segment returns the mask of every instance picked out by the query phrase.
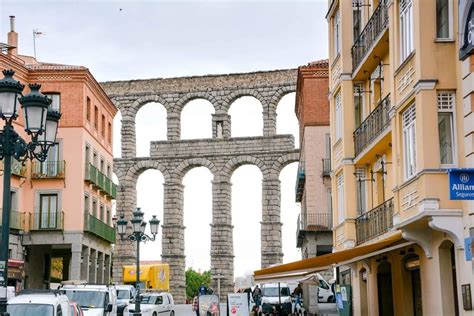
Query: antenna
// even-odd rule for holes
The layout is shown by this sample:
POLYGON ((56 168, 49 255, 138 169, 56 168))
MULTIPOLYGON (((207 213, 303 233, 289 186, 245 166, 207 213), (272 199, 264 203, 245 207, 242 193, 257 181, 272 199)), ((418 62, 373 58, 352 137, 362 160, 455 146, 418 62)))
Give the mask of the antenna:
POLYGON ((37 29, 33 29, 33 37, 34 53, 34 57, 36 60, 36 37, 38 37, 42 35, 45 35, 45 33, 40 31, 37 29))

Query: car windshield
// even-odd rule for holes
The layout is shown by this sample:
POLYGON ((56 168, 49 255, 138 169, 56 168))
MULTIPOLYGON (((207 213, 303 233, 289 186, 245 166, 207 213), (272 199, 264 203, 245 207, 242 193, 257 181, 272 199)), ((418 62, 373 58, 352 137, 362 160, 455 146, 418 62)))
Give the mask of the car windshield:
POLYGON ((54 310, 53 305, 43 304, 35 304, 30 303, 26 304, 7 304, 7 311, 10 315, 15 316, 20 316, 39 315, 50 316, 48 315, 54 316, 54 310))
POLYGON ((68 296, 69 300, 75 302, 82 307, 91 308, 103 308, 105 305, 105 292, 94 291, 74 290, 66 290, 66 295, 68 296))
MULTIPOLYGON (((263 296, 270 297, 278 297, 278 287, 265 287, 263 290, 263 296)), ((280 290, 281 296, 289 296, 290 294, 289 288, 287 287, 281 287, 280 290)))
POLYGON ((162 297, 160 297, 152 295, 144 295, 142 296, 141 297, 141 303, 144 304, 159 304, 158 300, 162 297))
POLYGON ((117 290, 117 298, 120 299, 130 299, 130 291, 128 290, 117 290))

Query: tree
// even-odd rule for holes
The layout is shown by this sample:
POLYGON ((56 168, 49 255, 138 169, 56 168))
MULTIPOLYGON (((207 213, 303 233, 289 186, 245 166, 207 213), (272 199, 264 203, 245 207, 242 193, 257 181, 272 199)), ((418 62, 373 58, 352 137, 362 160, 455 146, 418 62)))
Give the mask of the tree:
POLYGON ((206 271, 202 273, 196 271, 191 268, 189 268, 186 272, 186 296, 189 301, 192 301, 193 297, 197 296, 198 294, 198 289, 200 285, 204 285, 209 288, 211 281, 211 276, 210 271, 206 271))

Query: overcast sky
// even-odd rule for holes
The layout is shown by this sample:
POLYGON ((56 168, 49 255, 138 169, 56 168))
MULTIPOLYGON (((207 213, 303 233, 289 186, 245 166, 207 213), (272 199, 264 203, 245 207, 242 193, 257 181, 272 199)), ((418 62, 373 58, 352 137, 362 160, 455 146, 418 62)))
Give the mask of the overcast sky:
MULTIPOLYGON (((98 81, 138 79, 241 72, 293 68, 315 60, 327 58, 327 24, 324 18, 328 5, 328 0, 299 1, 295 0, 281 1, 131 1, 98 0, 94 1, 0 0, 0 42, 6 42, 9 29, 9 15, 16 15, 16 30, 19 34, 19 54, 33 55, 33 28, 45 34, 36 39, 36 56, 41 61, 87 66, 98 81)), ((245 166, 236 170, 232 178, 232 210, 234 231, 235 276, 260 267, 261 174, 255 166, 245 166)), ((204 168, 196 168, 187 173, 183 181, 185 188, 186 264, 197 269, 206 270, 210 268, 211 179, 212 175, 204 168)), ((302 256, 296 248, 296 220, 299 210, 294 201, 294 187, 296 176, 296 163, 284 169, 280 177, 282 184, 283 249, 285 262, 297 260, 302 256)), ((165 139, 166 124, 164 110, 158 104, 149 104, 137 114, 138 153, 148 154, 150 140, 165 139)), ((261 106, 256 100, 241 98, 232 107, 232 135, 261 135, 261 106)), ((203 100, 186 105, 182 115, 182 138, 208 137, 212 107, 203 100)), ((147 215, 156 214, 162 219, 162 175, 156 171, 149 171, 140 176, 138 186, 138 206, 142 206, 147 215)), ((278 133, 298 133, 294 114, 294 93, 283 99, 278 108, 278 133)), ((161 239, 157 242, 145 246, 142 259, 160 259, 161 239)))

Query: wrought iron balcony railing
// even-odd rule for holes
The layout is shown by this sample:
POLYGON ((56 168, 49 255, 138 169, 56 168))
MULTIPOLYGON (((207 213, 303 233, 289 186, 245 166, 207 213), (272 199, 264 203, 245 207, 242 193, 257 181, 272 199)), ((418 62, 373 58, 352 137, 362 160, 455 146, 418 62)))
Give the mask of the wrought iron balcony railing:
POLYGON ((85 181, 89 182, 95 187, 102 191, 111 198, 114 199, 116 198, 117 185, 109 178, 104 174, 97 169, 92 163, 86 163, 85 170, 85 181))
MULTIPOLYGON (((10 229, 23 230, 24 230, 25 218, 25 214, 24 212, 14 211, 10 211, 10 229)), ((0 227, 2 224, 2 216, 0 216, 0 227)), ((2 209, 0 209, 0 214, 2 214, 2 209)))
POLYGON ((31 168, 31 178, 36 179, 65 179, 65 166, 66 164, 64 160, 59 161, 46 161, 44 162, 32 161, 31 168))
POLYGON ((388 26, 388 12, 387 7, 386 0, 381 0, 379 4, 373 13, 371 17, 355 42, 351 50, 352 56, 352 61, 353 71, 355 71, 364 59, 367 54, 372 46, 383 32, 388 26))
POLYGON ((370 145, 370 143, 380 135, 390 123, 390 118, 389 113, 391 104, 390 99, 390 95, 388 95, 382 100, 381 100, 377 106, 361 124, 354 132, 354 136, 355 156, 359 155, 364 149, 370 145))
POLYGON ((357 244, 361 244, 379 236, 389 231, 393 226, 393 213, 394 207, 393 198, 388 200, 371 210, 363 214, 356 218, 356 224, 357 244))
POLYGON ((111 243, 115 243, 115 229, 97 218, 94 216, 90 214, 86 214, 85 219, 85 221, 84 230, 89 232, 111 243))
POLYGON ((331 172, 331 162, 330 158, 323 158, 322 161, 322 176, 325 177, 329 177, 331 172))
POLYGON ((47 230, 64 230, 64 211, 57 211, 53 212, 49 211, 40 212, 36 212, 30 213, 30 231, 47 230))
MULTIPOLYGON (((15 159, 12 159, 11 164, 12 170, 12 175, 15 175, 21 177, 26 177, 27 171, 27 166, 22 164, 22 163, 15 159)), ((0 171, 3 171, 4 169, 3 161, 1 161, 0 164, 0 171)))
POLYGON ((305 230, 321 231, 332 230, 333 224, 332 214, 330 213, 307 213, 306 216, 305 230))
POLYGON ((301 202, 304 189, 305 181, 305 166, 304 162, 300 162, 298 167, 296 184, 295 188, 296 202, 301 202))

